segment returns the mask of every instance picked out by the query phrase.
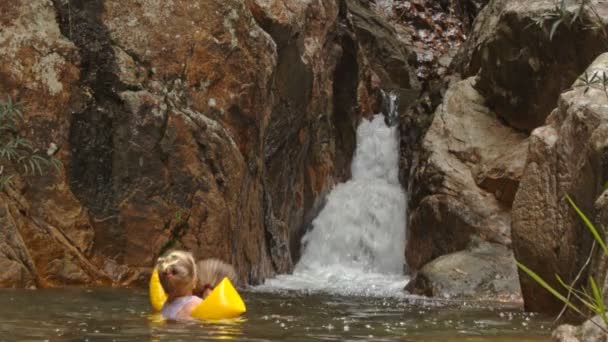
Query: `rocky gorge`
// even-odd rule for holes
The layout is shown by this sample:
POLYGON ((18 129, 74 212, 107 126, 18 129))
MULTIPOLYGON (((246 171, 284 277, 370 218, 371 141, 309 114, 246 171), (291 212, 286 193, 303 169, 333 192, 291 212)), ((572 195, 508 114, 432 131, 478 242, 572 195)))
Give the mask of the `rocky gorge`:
POLYGON ((145 283, 154 259, 168 248, 187 248, 198 256, 220 257, 234 264, 244 284, 256 284, 275 274, 291 272, 300 252, 300 239, 323 205, 326 194, 335 184, 349 178, 358 122, 383 109, 383 92, 392 92, 400 97, 401 181, 409 196, 406 256, 408 272, 412 274, 408 292, 441 297, 509 302, 532 311, 558 313, 561 303, 515 267, 515 257, 558 287, 554 274, 569 281, 594 275, 604 283, 606 268, 602 253, 591 254, 593 238, 565 199, 566 193, 599 225, 607 226, 608 137, 606 27, 608 4, 602 1, 565 1, 561 12, 553 0, 427 1, 301 0, 268 1, 150 0, 10 0, 0 3, 0 95, 20 101, 24 117, 19 130, 41 150, 57 147, 52 153, 61 163, 60 169, 40 177, 21 174, 0 193, 0 287, 55 287, 69 285, 131 286, 145 283), (558 14, 568 18, 553 27, 558 14))
POLYGON ((59 170, 38 178, 21 174, 0 195, 1 216, 0 263, 5 271, 0 277, 1 287, 41 287, 86 284, 129 286, 146 279, 154 259, 167 248, 187 248, 200 257, 221 257, 235 265, 244 283, 256 283, 277 272, 288 272, 298 256, 299 237, 323 202, 324 195, 336 181, 347 179, 354 146, 354 131, 360 118, 380 110, 381 86, 417 93, 419 84, 409 64, 410 52, 396 38, 393 29, 374 13, 366 2, 324 0, 302 1, 84 1, 10 0, 0 4, 0 93, 20 102, 25 117, 19 130, 40 149, 57 146, 54 156, 62 163, 59 170))

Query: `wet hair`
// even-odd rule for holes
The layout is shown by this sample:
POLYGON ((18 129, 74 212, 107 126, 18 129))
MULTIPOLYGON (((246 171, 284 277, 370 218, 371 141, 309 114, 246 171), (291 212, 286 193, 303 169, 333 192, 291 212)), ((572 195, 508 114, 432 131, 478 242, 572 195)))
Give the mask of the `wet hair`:
POLYGON ((198 271, 198 277, 196 286, 194 293, 198 295, 203 295, 206 289, 212 289, 218 285, 226 276, 232 284, 236 285, 238 278, 235 270, 233 266, 218 259, 211 258, 199 261, 197 265, 198 271))
POLYGON ((173 250, 158 258, 156 265, 156 267, 159 273, 161 285, 167 294, 171 295, 179 290, 183 290, 184 288, 188 291, 192 291, 196 284, 197 276, 197 268, 194 257, 191 253, 185 251, 173 250))

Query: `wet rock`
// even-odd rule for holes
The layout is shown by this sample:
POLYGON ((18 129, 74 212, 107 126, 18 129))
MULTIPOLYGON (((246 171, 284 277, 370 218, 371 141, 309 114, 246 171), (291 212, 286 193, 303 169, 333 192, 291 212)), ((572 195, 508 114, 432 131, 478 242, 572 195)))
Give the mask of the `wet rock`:
MULTIPOLYGON (((566 200, 564 195, 570 195, 585 214, 592 218, 596 218, 594 204, 603 192, 606 179, 603 164, 608 143, 608 98, 602 89, 588 88, 578 82, 561 95, 557 107, 548 119, 547 124, 534 130, 531 135, 528 159, 513 205, 512 221, 513 245, 516 258, 546 280, 549 284, 560 287, 555 278, 556 274, 568 282, 573 280, 589 256, 592 236, 566 200)), ((529 277, 521 275, 522 287, 527 309, 534 311, 557 312, 563 305, 529 277)), ((608 54, 603 54, 596 59, 586 72, 608 72, 608 54)), ((598 224, 608 224, 600 214, 598 224)), ((582 279, 587 279, 588 268, 582 273, 582 279)))
POLYGON ((405 288, 411 293, 443 298, 498 302, 508 303, 512 305, 523 305, 516 266, 515 266, 512 251, 506 247, 498 244, 484 242, 477 240, 470 243, 466 250, 444 255, 428 263, 418 272, 410 283, 405 288))

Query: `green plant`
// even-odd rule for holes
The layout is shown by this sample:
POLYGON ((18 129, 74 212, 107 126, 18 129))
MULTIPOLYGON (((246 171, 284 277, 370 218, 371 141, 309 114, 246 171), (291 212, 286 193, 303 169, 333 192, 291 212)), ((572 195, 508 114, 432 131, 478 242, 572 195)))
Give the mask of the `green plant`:
POLYGON ((6 100, 0 100, 0 191, 10 183, 17 173, 28 175, 43 175, 47 169, 52 168, 58 169, 60 165, 59 161, 35 149, 30 141, 19 134, 18 125, 23 121, 23 115, 19 104, 14 102, 9 96, 6 100))
POLYGON ((601 17, 593 5, 589 0, 581 0, 580 4, 575 8, 569 7, 566 0, 560 0, 553 9, 542 14, 533 20, 533 22, 530 26, 535 25, 544 30, 549 22, 549 39, 552 40, 560 26, 565 25, 570 28, 577 24, 585 28, 597 29, 601 31, 605 42, 608 41, 608 34, 603 24, 601 17), (591 17, 584 17, 583 14, 586 10, 593 15, 591 17))
POLYGON ((183 219, 184 210, 182 209, 178 209, 175 213, 175 224, 176 226, 181 224, 183 219))
POLYGON ((608 97, 608 74, 604 71, 599 71, 595 71, 591 76, 586 72, 578 78, 577 82, 574 87, 584 87, 584 94, 586 94, 589 90, 593 88, 598 89, 604 92, 605 96, 608 97))
MULTIPOLYGON (((565 296, 550 285, 536 273, 518 261, 516 260, 517 266, 537 283, 575 312, 583 317, 587 318, 584 312, 586 308, 595 314, 600 316, 606 326, 608 326, 608 317, 604 300, 601 290, 596 281, 593 277, 589 277, 589 288, 578 289, 571 285, 566 284, 557 274, 556 278, 560 285, 569 293, 565 296), (572 294, 581 304, 576 303, 569 298, 572 294)), ((582 220, 594 238, 595 243, 599 245, 605 255, 608 256, 608 248, 600 231, 591 222, 570 197, 566 195, 567 200, 582 220)), ((591 321, 607 334, 608 330, 592 320, 591 321)))

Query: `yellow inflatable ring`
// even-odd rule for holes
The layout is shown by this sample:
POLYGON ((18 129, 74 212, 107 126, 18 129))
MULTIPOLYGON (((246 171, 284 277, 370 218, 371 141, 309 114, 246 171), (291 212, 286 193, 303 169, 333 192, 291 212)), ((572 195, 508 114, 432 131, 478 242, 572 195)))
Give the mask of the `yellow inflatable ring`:
MULTIPOLYGON (((240 296, 228 278, 224 278, 213 290, 205 300, 192 311, 191 316, 194 318, 206 320, 215 320, 233 318, 238 317, 247 311, 244 303, 240 296)), ((149 285, 149 297, 151 305, 155 311, 160 311, 167 299, 167 295, 162 287, 157 270, 154 268, 149 285)))

